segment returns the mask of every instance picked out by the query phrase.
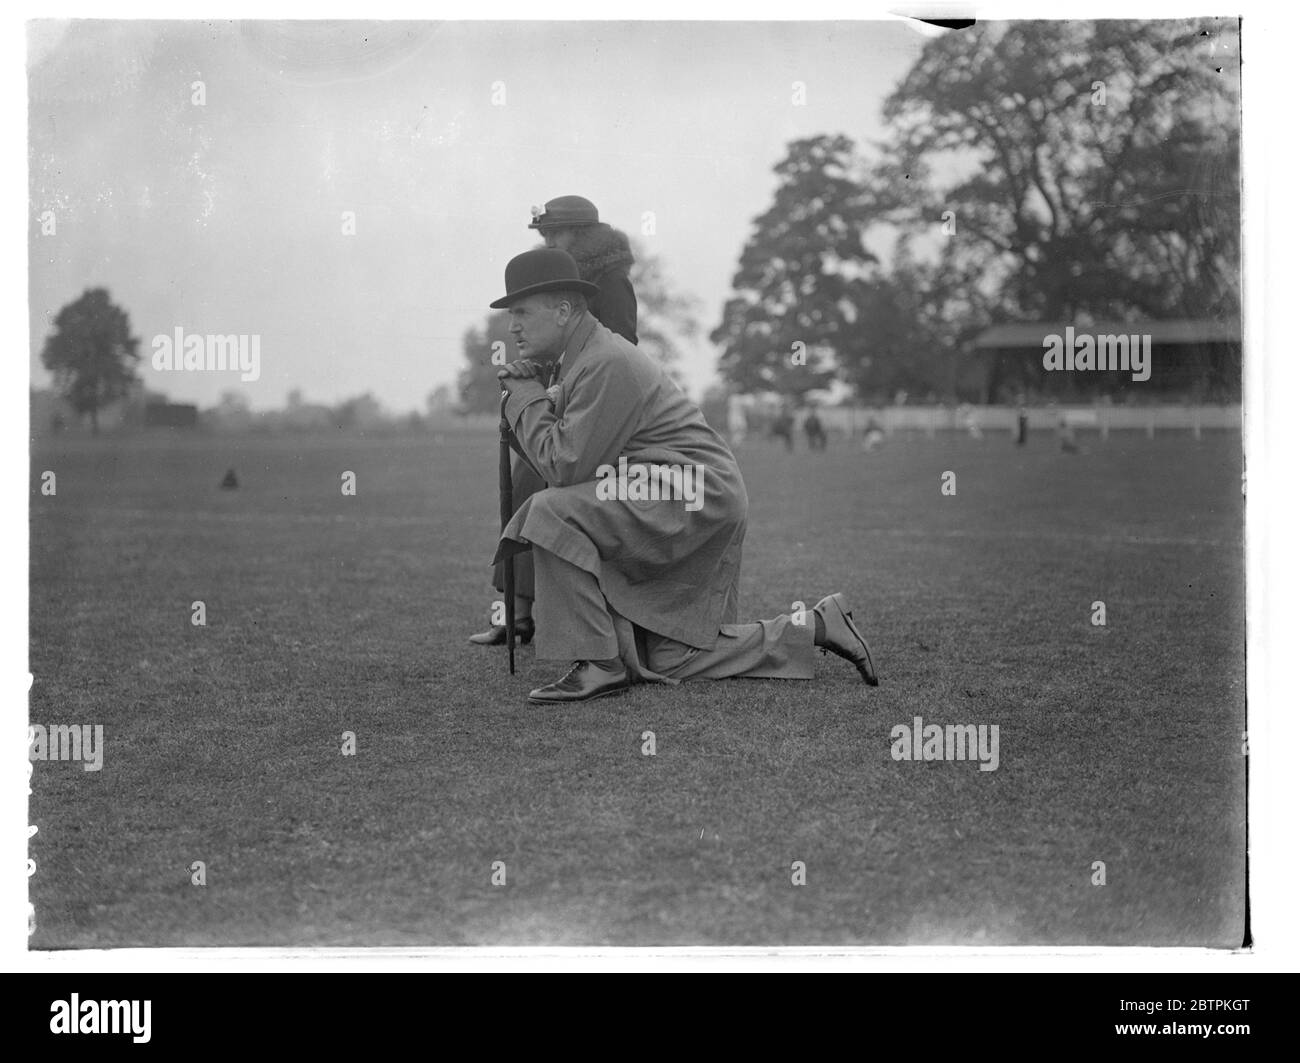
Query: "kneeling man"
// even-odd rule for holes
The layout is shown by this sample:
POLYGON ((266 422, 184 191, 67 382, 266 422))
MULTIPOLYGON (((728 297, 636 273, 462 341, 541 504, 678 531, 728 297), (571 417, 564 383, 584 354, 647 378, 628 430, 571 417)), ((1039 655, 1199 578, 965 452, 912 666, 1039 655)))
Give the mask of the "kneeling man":
POLYGON ((529 701, 543 704, 577 702, 621 692, 635 680, 664 682, 735 677, 812 679, 814 646, 850 660, 870 686, 878 683, 870 651, 842 594, 822 598, 809 615, 738 624, 738 586, 748 502, 740 471, 729 448, 656 361, 594 320, 585 301, 595 293, 567 252, 547 247, 512 258, 505 271, 506 295, 489 305, 507 309, 521 358, 500 370, 505 412, 521 452, 549 486, 523 503, 500 537, 497 561, 531 547, 534 553, 538 658, 574 662, 562 679, 530 692, 529 701), (541 382, 554 362, 559 376, 549 390, 541 382))

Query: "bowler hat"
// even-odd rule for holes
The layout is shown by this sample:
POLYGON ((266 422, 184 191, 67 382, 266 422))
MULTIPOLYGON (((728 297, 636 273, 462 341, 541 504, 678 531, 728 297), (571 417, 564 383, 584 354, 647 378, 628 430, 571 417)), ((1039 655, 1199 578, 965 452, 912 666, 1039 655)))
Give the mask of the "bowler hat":
POLYGON ((581 226, 599 224, 599 218, 596 206, 584 197, 576 196, 563 196, 548 201, 543 209, 532 207, 533 221, 528 225, 530 229, 544 230, 549 228, 581 226))
POLYGON ((489 304, 492 309, 507 308, 517 301, 534 294, 551 291, 566 291, 577 292, 589 297, 599 294, 600 288, 595 284, 580 279, 577 263, 566 251, 550 248, 539 248, 522 253, 510 260, 505 269, 506 295, 489 304))

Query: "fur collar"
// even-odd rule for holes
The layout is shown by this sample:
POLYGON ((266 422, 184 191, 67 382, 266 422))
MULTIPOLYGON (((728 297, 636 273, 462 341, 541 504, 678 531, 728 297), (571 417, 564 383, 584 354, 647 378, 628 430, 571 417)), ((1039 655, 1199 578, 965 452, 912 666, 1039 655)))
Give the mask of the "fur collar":
POLYGON ((627 235, 605 223, 577 228, 577 238, 568 250, 578 265, 580 278, 592 282, 613 268, 629 269, 634 261, 627 235))

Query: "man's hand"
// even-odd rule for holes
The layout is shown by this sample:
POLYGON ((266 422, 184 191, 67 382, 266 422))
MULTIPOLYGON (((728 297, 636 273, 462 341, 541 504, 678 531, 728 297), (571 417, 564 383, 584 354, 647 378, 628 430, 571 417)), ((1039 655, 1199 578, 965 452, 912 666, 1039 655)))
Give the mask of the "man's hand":
POLYGON ((542 380, 550 368, 548 364, 528 359, 519 359, 507 364, 498 370, 497 377, 502 383, 502 387, 506 387, 509 380, 530 379, 542 380))

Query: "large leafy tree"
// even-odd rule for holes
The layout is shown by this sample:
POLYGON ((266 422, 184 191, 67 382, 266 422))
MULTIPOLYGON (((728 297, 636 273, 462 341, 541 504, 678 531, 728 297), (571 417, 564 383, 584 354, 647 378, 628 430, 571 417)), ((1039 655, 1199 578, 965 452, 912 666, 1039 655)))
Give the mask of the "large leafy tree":
POLYGON ((872 272, 861 287, 857 305, 861 324, 837 355, 841 379, 854 387, 859 397, 876 403, 891 401, 900 390, 916 397, 979 399, 983 390, 983 364, 969 356, 970 342, 994 319, 998 293, 988 293, 981 284, 982 260, 961 252, 961 245, 952 239, 942 244, 935 255, 933 239, 917 238, 905 231, 896 239, 888 266, 872 272))
POLYGON ((932 40, 884 107, 894 133, 871 183, 873 199, 899 223, 934 233, 949 210, 950 265, 968 274, 999 317, 1063 319, 1083 311, 1098 317, 1235 315, 1239 310, 1239 105, 1233 66, 1209 50, 1224 26, 1208 19, 1195 22, 1055 22, 985 23, 932 40))
POLYGON ((494 363, 493 358, 494 350, 501 352, 506 360, 513 360, 517 355, 517 349, 509 332, 509 314, 504 311, 497 311, 488 315, 482 325, 469 328, 463 336, 462 345, 465 362, 458 376, 459 409, 463 413, 498 413, 500 409, 501 389, 497 374, 500 367, 500 358, 494 363))
POLYGON ((834 361, 861 340, 860 308, 864 279, 878 259, 864 246, 865 204, 859 162, 852 141, 841 135, 824 135, 792 142, 775 170, 779 181, 772 206, 756 219, 733 280, 734 295, 724 305, 722 321, 709 337, 720 346, 719 374, 741 391, 769 390, 796 397, 825 386, 835 374, 834 361))
POLYGON ((41 355, 42 363, 53 375, 56 388, 79 415, 90 417, 93 431, 97 433, 99 412, 110 404, 126 396, 132 384, 138 380, 135 367, 139 359, 139 339, 132 336, 128 314, 113 303, 107 289, 98 288, 85 291, 78 299, 64 307, 54 319, 55 330, 47 337, 41 355))
POLYGON ((855 341, 840 355, 840 375, 844 382, 853 386, 859 398, 876 403, 890 402, 900 390, 921 399, 931 396, 949 396, 958 392, 963 369, 958 352, 976 320, 982 320, 972 304, 966 280, 946 257, 935 262, 914 257, 907 239, 897 245, 889 271, 879 270, 862 284, 857 304, 862 325, 856 332, 855 341))

